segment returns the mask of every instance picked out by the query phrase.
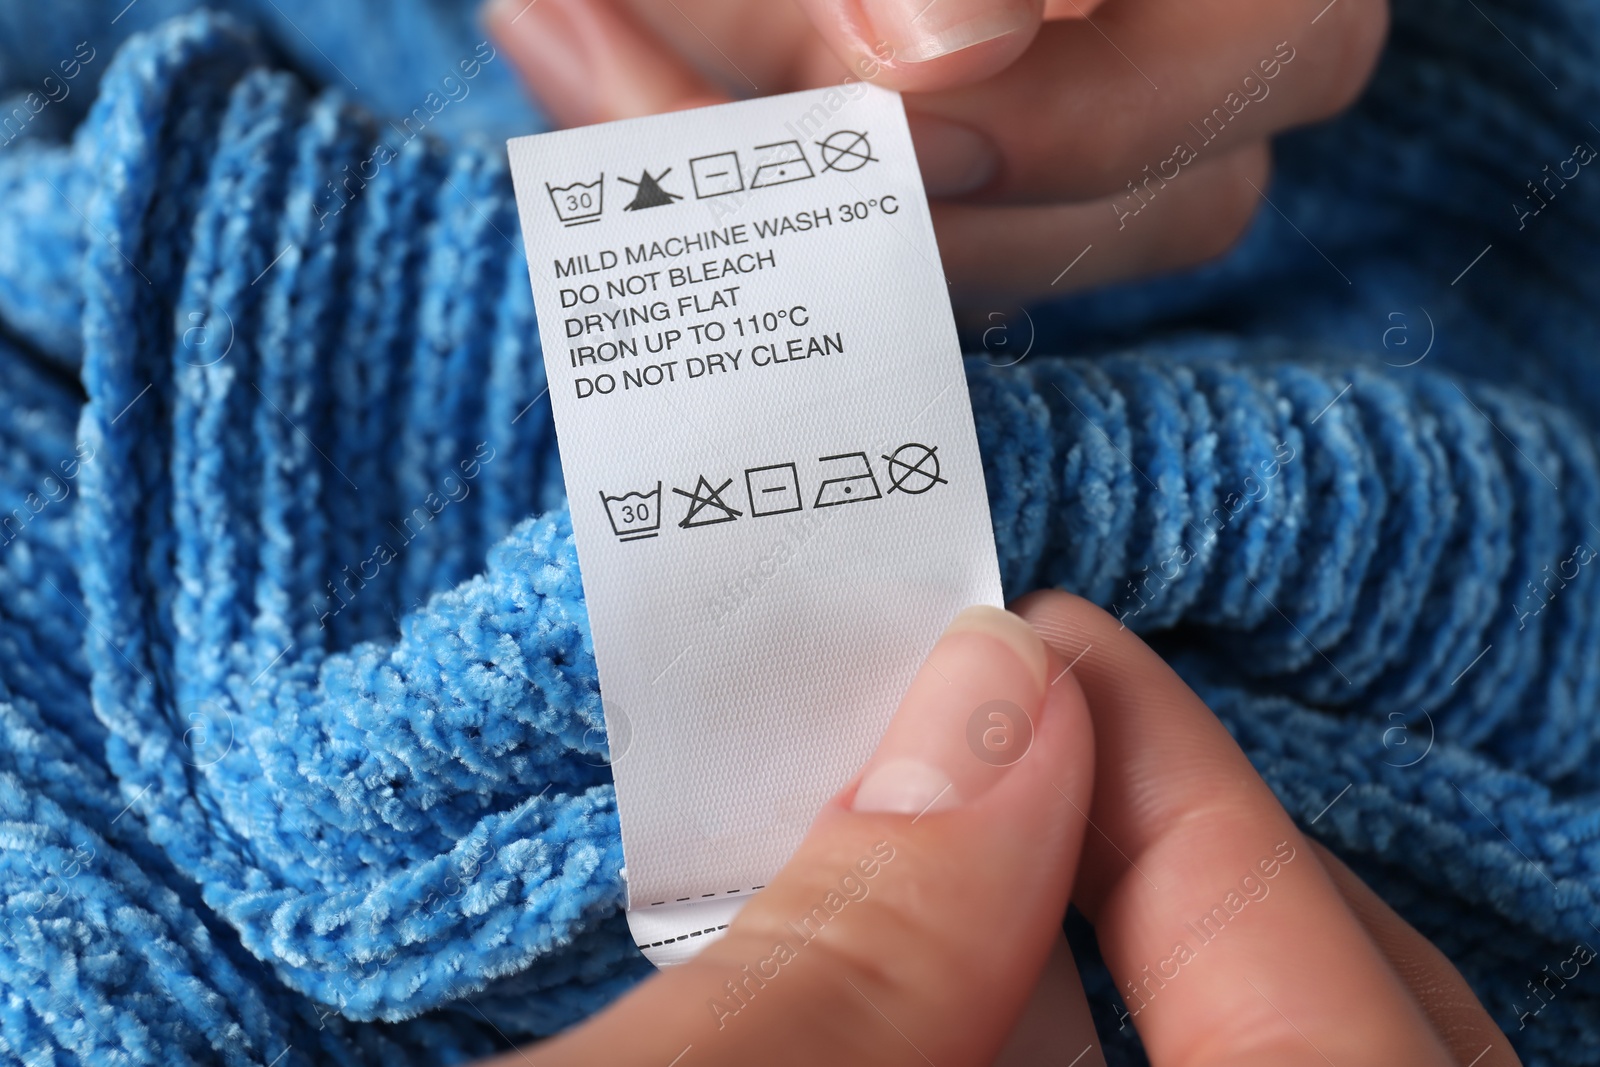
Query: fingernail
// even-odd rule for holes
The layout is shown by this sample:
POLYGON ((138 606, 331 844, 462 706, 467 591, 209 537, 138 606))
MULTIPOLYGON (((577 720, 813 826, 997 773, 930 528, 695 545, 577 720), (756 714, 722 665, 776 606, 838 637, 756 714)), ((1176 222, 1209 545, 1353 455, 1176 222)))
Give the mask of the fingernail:
MULTIPOLYGON (((1026 668, 1041 694, 1045 684, 1048 653, 1042 639, 1028 622, 1020 616, 1004 609, 986 605, 974 605, 962 611, 950 623, 941 639, 946 640, 963 633, 986 635, 1008 648, 1026 668)), ((1003 663, 990 663, 997 673, 1002 673, 1008 669, 1003 663)), ((974 679, 980 684, 994 678, 974 679)))
POLYGON ((876 765, 863 780, 857 791, 853 807, 857 812, 877 812, 919 815, 926 812, 954 807, 961 801, 952 781, 943 771, 919 759, 905 758, 889 758, 876 765))
POLYGON ((873 42, 882 41, 892 49, 895 61, 911 63, 926 62, 1003 36, 1030 28, 1037 19, 1031 4, 1015 1, 997 4, 992 0, 862 0, 863 10, 875 36, 873 42))
POLYGON ((481 20, 495 31, 502 44, 514 51, 518 67, 543 105, 564 125, 577 125, 589 121, 596 92, 595 58, 592 44, 597 26, 582 5, 559 0, 487 0, 481 11, 481 20))
POLYGON ((908 121, 927 195, 935 197, 953 197, 973 192, 988 184, 999 169, 999 153, 988 137, 969 127, 941 119, 912 115, 908 121))
POLYGON ((993 785, 1027 750, 1046 686, 1048 654, 1042 641, 1024 619, 995 607, 978 606, 966 609, 951 622, 924 662, 863 774, 851 805, 854 811, 920 816, 970 803, 993 785), (991 745, 996 731, 1006 735, 998 748, 991 745))

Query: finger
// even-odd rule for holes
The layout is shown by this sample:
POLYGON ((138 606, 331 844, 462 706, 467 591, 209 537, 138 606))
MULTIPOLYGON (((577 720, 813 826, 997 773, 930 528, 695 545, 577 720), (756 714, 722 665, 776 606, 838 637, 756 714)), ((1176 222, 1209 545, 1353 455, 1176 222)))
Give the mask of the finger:
POLYGON ((1443 953, 1405 921, 1339 859, 1318 842, 1312 841, 1310 846, 1362 926, 1414 997, 1461 1067, 1520 1067, 1521 1061, 1457 969, 1443 953))
POLYGON ((1044 16, 1046 20, 1069 18, 1085 18, 1101 5, 1105 0, 1046 0, 1044 16))
POLYGON ((724 936, 687 963, 662 973, 583 1026, 536 1050, 539 1064, 667 1064, 692 1046, 694 1064, 989 1064, 1019 1018, 1057 937, 1082 838, 1092 782, 1092 741, 1082 694, 1070 678, 1050 686, 1052 666, 1039 638, 1017 617, 990 607, 965 611, 934 647, 861 776, 825 806, 789 864, 739 914, 724 936))
POLYGON ((954 299, 963 307, 1013 308, 1019 299, 1064 293, 1197 265, 1224 253, 1246 230, 1268 185, 1269 153, 1264 142, 1207 162, 1186 182, 1134 209, 1116 199, 1056 206, 993 206, 943 202, 932 204, 934 222, 954 299))
POLYGON ((1029 597, 1017 607, 1072 666, 1092 709, 1097 748, 1093 821, 1074 898, 1095 927, 1100 947, 1153 1064, 1195 1066, 1251 1064, 1401 1063, 1442 1067, 1453 1062, 1414 1001, 1360 925, 1280 804, 1215 716, 1159 657, 1106 613, 1076 597, 1056 592, 1029 597))
POLYGON ((997 73, 1023 54, 1038 31, 1044 15, 1044 0, 799 0, 800 6, 808 12, 818 33, 854 76, 904 91, 926 91, 967 85, 997 73))
POLYGON ((572 127, 726 101, 726 97, 613 0, 492 0, 483 8, 482 21, 556 124, 572 127))
POLYGON ((623 0, 626 7, 679 55, 684 57, 715 82, 741 94, 763 95, 839 83, 847 73, 813 30, 808 15, 792 0, 773 0, 757 3, 746 0, 623 0))
POLYGON ((1386 30, 1386 0, 1339 0, 1312 25, 1305 8, 1272 0, 1112 0, 1090 17, 1047 22, 1028 51, 995 77, 959 91, 922 94, 906 99, 918 154, 944 159, 946 168, 966 181, 942 183, 939 196, 971 195, 1004 202, 1079 201, 1113 195, 1156 196, 1184 183, 1197 164, 1285 129, 1329 116, 1352 101, 1368 77, 1386 30))

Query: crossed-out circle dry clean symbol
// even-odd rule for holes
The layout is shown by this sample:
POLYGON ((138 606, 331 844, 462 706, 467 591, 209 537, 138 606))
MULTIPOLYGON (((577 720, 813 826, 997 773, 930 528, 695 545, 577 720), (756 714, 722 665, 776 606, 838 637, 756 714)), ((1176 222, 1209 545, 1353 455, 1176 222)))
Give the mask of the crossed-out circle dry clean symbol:
POLYGON ((891 455, 881 456, 889 463, 890 492, 900 491, 910 495, 919 495, 929 490, 936 484, 948 484, 940 475, 940 467, 936 447, 913 442, 901 446, 891 455))
POLYGON ((871 146, 865 133, 851 130, 841 130, 829 135, 824 141, 818 143, 820 148, 825 171, 853 172, 876 160, 871 154, 871 146))

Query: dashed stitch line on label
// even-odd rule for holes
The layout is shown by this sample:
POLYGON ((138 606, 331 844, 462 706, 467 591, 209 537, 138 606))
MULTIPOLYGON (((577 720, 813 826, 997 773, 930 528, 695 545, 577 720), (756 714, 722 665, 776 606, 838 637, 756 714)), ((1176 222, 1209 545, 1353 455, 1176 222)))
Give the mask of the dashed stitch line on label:
POLYGON ((737 895, 755 892, 765 888, 765 884, 753 886, 747 889, 732 889, 724 891, 700 894, 697 898, 693 896, 650 902, 649 907, 659 906, 668 904, 692 902, 696 900, 726 895, 737 895))
POLYGON ((693 931, 670 938, 638 946, 642 949, 649 949, 721 931, 729 928, 727 923, 697 931, 693 931))

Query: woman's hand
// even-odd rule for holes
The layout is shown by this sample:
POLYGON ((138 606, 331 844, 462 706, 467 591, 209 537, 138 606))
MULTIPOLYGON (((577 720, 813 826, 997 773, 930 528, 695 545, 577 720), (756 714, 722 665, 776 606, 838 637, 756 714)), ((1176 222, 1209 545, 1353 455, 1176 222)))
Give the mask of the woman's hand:
POLYGON ((852 77, 903 90, 947 273, 961 302, 1012 301, 1193 265, 1222 253, 1242 234, 1266 190, 1271 135, 1334 115, 1354 100, 1370 74, 1387 28, 1387 0, 644 0, 495 0, 484 11, 488 27, 557 122, 578 125, 827 84, 852 77))
POLYGON ((1518 1058, 1451 964, 1335 859, 1301 834, 1218 720, 1158 656, 1103 611, 1067 594, 1046 593, 1022 601, 1020 617, 987 607, 964 612, 935 646, 865 770, 825 807, 790 863, 699 956, 642 984, 612 1007, 556 1039, 499 1062, 556 1065, 962 1065, 1102 1064, 1085 996, 1058 932, 1069 896, 1095 925, 1101 949, 1154 1067, 1405 1064, 1409 1067, 1509 1067, 1518 1058))

